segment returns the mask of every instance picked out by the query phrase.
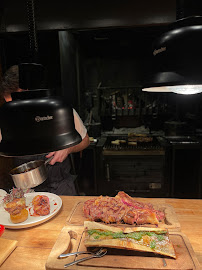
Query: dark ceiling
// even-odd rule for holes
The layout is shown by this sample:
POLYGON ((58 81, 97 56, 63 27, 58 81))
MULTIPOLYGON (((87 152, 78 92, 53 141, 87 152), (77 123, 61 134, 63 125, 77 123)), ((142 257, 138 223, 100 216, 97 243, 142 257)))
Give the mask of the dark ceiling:
MULTIPOLYGON (((36 0, 35 5, 37 29, 40 30, 60 30, 75 29, 79 30, 112 27, 123 27, 150 26, 155 25, 168 24, 176 20, 176 0, 163 1, 161 0, 112 0, 92 1, 88 0, 84 1, 74 0, 75 1, 60 0, 56 1, 44 0, 36 0)), ((26 5, 26 0, 1 0, 0 5, 0 29, 1 33, 10 32, 28 31, 28 27, 26 5)))

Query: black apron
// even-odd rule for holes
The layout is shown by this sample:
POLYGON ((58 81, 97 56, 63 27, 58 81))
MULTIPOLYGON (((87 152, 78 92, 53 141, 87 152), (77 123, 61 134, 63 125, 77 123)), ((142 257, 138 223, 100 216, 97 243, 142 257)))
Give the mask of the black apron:
MULTIPOLYGON (((46 165, 47 170, 48 174, 48 178, 41 184, 40 185, 33 188, 35 192, 48 192, 53 193, 57 195, 70 195, 74 196, 77 195, 74 182, 76 176, 71 175, 70 172, 71 166, 69 157, 67 157, 62 163, 58 162, 57 162, 53 165, 46 165)), ((16 167, 21 165, 30 161, 39 160, 46 160, 46 154, 42 154, 44 155, 27 156, 19 157, 14 158, 14 166, 16 167)))

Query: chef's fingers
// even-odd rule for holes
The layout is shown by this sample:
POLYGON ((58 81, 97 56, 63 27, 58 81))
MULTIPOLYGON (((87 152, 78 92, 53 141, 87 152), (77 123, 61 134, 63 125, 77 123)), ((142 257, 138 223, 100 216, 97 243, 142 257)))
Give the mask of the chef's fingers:
POLYGON ((55 153, 56 152, 50 152, 50 153, 46 155, 46 158, 48 158, 52 157, 55 153))
POLYGON ((57 162, 63 162, 67 157, 69 153, 69 149, 65 149, 57 151, 54 153, 54 156, 50 163, 52 165, 53 165, 57 162))
POLYGON ((54 156, 52 160, 51 160, 49 164, 52 165, 54 165, 57 161, 58 163, 58 159, 57 156, 54 156))
POLYGON ((55 157, 55 153, 57 152, 50 152, 47 156, 46 154, 46 158, 48 158, 53 157, 51 161, 49 163, 50 165, 54 165, 55 163, 56 161, 57 163, 57 159, 55 157))

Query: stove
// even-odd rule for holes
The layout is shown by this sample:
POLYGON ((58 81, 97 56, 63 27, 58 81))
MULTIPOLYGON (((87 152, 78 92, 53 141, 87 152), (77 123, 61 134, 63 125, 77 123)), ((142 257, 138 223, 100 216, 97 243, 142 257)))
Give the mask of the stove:
POLYGON ((166 176, 166 163, 165 148, 161 144, 157 136, 130 136, 124 135, 117 136, 112 136, 106 136, 103 142, 102 153, 100 153, 99 162, 100 165, 98 187, 98 193, 100 194, 114 196, 118 191, 122 190, 133 196, 160 197, 168 197, 168 188, 166 176))
POLYGON ((153 151, 158 150, 158 151, 162 150, 163 151, 164 150, 160 143, 158 139, 158 137, 153 137, 149 136, 132 138, 132 139, 127 136, 108 136, 105 143, 103 147, 103 154, 107 154, 110 150, 114 153, 112 154, 118 154, 118 151, 121 155, 121 152, 128 152, 132 154, 135 154, 135 152, 144 151, 153 151))

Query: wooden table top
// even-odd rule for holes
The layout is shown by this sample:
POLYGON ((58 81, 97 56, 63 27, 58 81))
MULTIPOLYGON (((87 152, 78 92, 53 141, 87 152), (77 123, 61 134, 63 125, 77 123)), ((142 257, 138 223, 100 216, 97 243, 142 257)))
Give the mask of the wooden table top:
MULTIPOLYGON (((84 196, 61 196, 63 203, 62 208, 58 214, 50 220, 42 224, 30 228, 14 230, 15 229, 6 229, 2 237, 6 239, 18 240, 18 246, 2 265, 0 268, 2 270, 28 270, 26 269, 35 270, 45 270, 45 264, 52 248, 56 241, 59 235, 61 230, 65 224, 66 220, 69 215, 72 208, 79 201, 90 199, 92 197, 84 196)), ((142 198, 138 198, 139 201, 155 203, 165 203, 173 206, 180 222, 182 231, 188 238, 195 252, 199 262, 202 267, 202 200, 192 199, 161 199, 152 198, 148 199, 142 198)))

